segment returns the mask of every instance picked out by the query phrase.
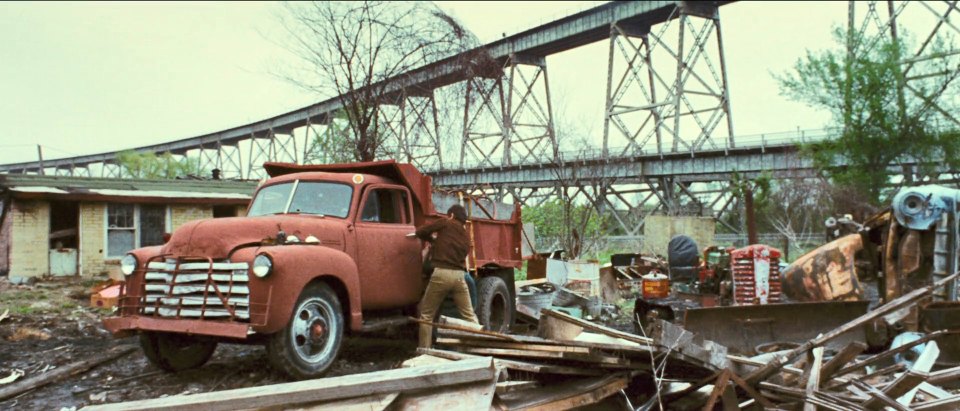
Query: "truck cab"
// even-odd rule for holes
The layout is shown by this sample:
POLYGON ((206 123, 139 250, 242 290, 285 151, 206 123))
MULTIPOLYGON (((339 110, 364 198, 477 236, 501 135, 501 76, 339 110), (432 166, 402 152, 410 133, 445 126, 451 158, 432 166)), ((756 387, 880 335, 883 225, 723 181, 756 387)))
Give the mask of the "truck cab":
MULTIPOLYGON (((402 321, 414 311, 425 287, 420 239, 407 236, 419 226, 443 217, 434 210, 431 180, 408 164, 383 162, 313 166, 273 163, 264 165, 272 177, 258 187, 245 217, 192 221, 176 230, 165 245, 135 249, 121 260, 121 271, 125 274, 118 315, 104 320, 106 328, 118 336, 138 334, 147 359, 164 370, 175 371, 197 367, 206 362, 219 342, 266 343, 272 365, 297 379, 321 376, 335 360, 345 333, 369 330, 386 317, 402 321)), ((480 205, 482 218, 471 218, 468 227, 475 244, 467 263, 478 284, 477 314, 487 328, 505 332, 513 318, 513 270, 521 263, 519 208, 498 220, 480 205)))

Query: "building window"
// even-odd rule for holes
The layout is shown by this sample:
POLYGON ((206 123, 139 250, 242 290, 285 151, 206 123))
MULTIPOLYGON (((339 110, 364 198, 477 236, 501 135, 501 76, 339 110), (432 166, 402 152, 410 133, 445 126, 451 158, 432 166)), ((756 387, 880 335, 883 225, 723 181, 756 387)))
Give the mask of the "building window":
POLYGON ((107 211, 107 225, 106 230, 107 258, 119 258, 129 251, 136 248, 163 244, 163 235, 169 228, 169 211, 167 207, 162 205, 108 204, 107 211))

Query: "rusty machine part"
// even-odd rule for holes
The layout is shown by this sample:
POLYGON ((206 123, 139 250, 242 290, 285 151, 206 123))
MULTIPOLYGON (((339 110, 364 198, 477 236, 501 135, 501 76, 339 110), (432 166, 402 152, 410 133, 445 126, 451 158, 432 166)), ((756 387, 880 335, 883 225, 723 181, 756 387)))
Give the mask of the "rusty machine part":
MULTIPOLYGON (((795 343, 803 343, 837 327, 866 313, 869 301, 852 301, 846 302, 793 303, 702 308, 687 309, 682 319, 684 328, 704 338, 726 346, 733 351, 748 355, 753 355, 754 348, 762 344, 774 342, 795 343)), ((831 341, 828 347, 839 348, 852 341, 865 341, 866 335, 865 326, 850 331, 839 338, 831 341)))
MULTIPOLYGON (((929 334, 941 330, 950 330, 960 332, 960 302, 951 302, 941 301, 928 304, 919 309, 919 331, 929 334)), ((936 363, 945 367, 952 367, 960 365, 960 333, 951 333, 935 338, 941 353, 936 363)))
POLYGON ((774 303, 781 303, 781 281, 779 263, 781 254, 780 250, 763 245, 752 245, 731 252, 732 278, 734 302, 737 305, 746 305, 774 303))
MULTIPOLYGON (((894 269, 899 270, 898 283, 893 285, 888 278, 885 298, 895 297, 905 291, 905 287, 911 287, 919 285, 903 283, 913 273, 926 270, 921 265, 921 257, 926 250, 932 255, 932 265, 929 269, 929 276, 919 275, 929 282, 935 282, 950 275, 960 269, 960 254, 956 251, 960 242, 960 219, 958 219, 958 201, 960 201, 960 190, 932 185, 903 188, 894 198, 892 205, 893 213, 897 223, 909 231, 902 236, 898 263, 894 269), (932 235, 933 250, 927 250, 924 238, 932 235)), ((958 301, 958 287, 955 280, 933 296, 939 301, 958 301)), ((886 271, 890 271, 892 267, 886 266, 886 271)))
POLYGON ((843 237, 821 246, 799 258, 783 270, 783 291, 791 300, 803 302, 832 301, 846 301, 859 300, 863 293, 855 267, 855 254, 863 248, 862 236, 858 234, 852 234, 843 237))

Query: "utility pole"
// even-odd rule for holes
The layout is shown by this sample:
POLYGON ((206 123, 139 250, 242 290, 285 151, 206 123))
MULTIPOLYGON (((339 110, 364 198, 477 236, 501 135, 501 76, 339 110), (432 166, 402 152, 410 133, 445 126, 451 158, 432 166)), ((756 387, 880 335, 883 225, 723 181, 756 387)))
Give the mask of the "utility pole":
POLYGON ((37 146, 39 161, 39 175, 44 175, 44 169, 42 151, 42 146, 38 144, 37 146))

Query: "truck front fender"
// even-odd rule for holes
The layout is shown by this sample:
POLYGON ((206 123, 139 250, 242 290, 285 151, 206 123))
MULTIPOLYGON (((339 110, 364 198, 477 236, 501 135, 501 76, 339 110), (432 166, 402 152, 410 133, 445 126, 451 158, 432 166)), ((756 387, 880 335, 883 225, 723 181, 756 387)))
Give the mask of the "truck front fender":
POLYGON ((362 314, 360 296, 360 285, 357 267, 353 259, 341 251, 317 245, 285 245, 245 249, 235 253, 234 260, 252 261, 258 254, 265 254, 270 257, 273 263, 272 271, 265 278, 259 278, 250 273, 251 301, 251 310, 258 310, 262 307, 266 307, 267 313, 265 324, 253 324, 253 331, 264 334, 270 334, 279 331, 288 324, 295 305, 303 289, 313 281, 324 281, 337 293, 344 310, 345 319, 349 322, 351 330, 359 330, 362 326, 362 314))

